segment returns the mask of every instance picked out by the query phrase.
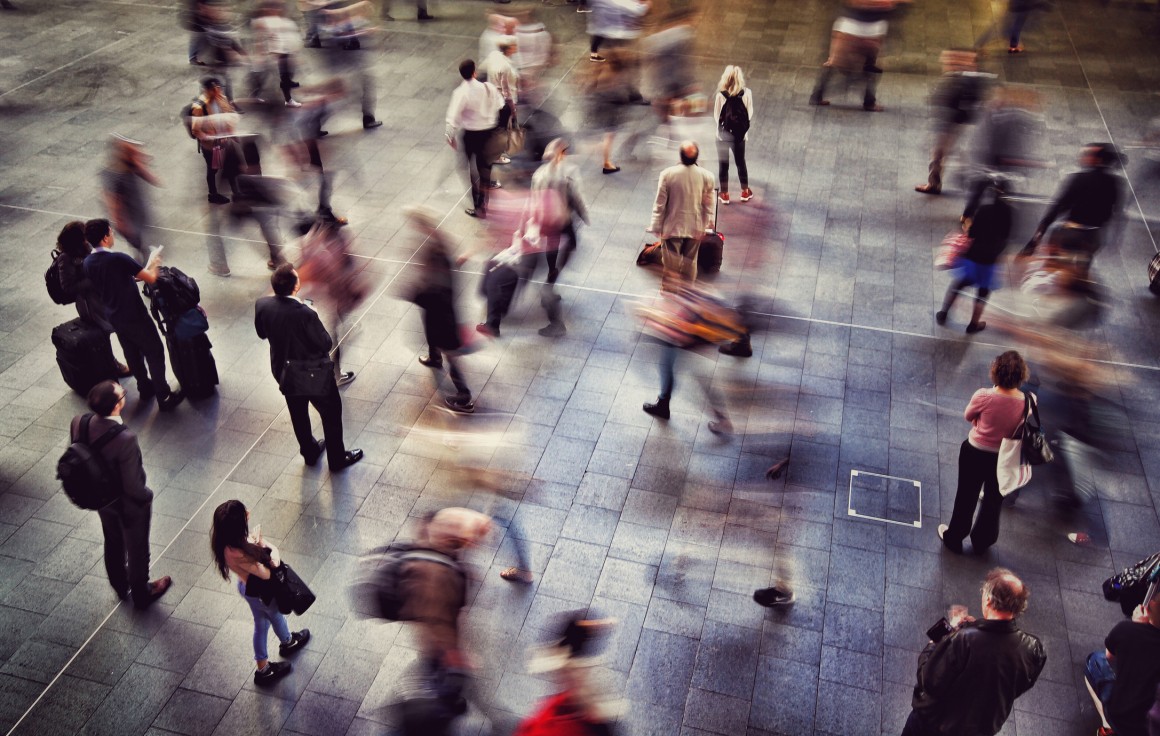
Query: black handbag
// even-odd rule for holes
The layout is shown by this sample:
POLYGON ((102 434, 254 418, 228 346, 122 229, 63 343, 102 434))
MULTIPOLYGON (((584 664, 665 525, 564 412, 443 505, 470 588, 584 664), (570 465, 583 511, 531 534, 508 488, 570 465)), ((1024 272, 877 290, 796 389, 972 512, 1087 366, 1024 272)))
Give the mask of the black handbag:
POLYGON ((1038 412, 1037 401, 1032 399, 1032 395, 1028 392, 1026 399, 1025 419, 1022 434, 1023 456, 1027 463, 1033 466, 1041 465, 1052 462, 1054 458, 1054 454, 1047 440, 1038 412))
POLYGON ((285 615, 292 614, 301 615, 309 609, 315 601, 316 597, 309 587, 287 563, 283 562, 282 565, 272 571, 271 580, 274 584, 274 597, 279 611, 285 615))
POLYGON ((306 397, 326 396, 333 381, 334 363, 327 357, 311 359, 288 359, 284 366, 280 383, 280 389, 285 396, 306 397))

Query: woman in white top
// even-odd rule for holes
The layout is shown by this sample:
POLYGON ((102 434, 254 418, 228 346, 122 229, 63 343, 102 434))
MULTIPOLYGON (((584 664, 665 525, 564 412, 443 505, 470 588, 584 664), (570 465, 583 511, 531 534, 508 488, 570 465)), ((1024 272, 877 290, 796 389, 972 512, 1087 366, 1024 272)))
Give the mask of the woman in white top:
POLYGON ((243 503, 237 500, 228 500, 215 509, 211 531, 211 546, 217 568, 223 579, 228 581, 230 572, 236 574, 238 590, 250 607, 255 623, 253 646, 256 665, 254 680, 257 685, 269 685, 289 673, 293 666, 288 662, 269 662, 267 650, 268 633, 272 625, 280 642, 279 653, 284 656, 301 649, 310 639, 309 629, 291 633, 284 615, 280 613, 274 601, 266 602, 246 594, 247 584, 252 576, 268 581, 281 564, 277 549, 262 540, 260 530, 251 536, 248 526, 249 513, 243 503))
POLYGON ((727 206, 730 202, 728 191, 729 153, 731 149, 736 163, 741 190, 740 201, 749 201, 753 194, 748 182, 748 173, 745 158, 745 143, 753 115, 752 91, 746 87, 742 70, 739 66, 727 65, 718 86, 714 104, 714 119, 718 122, 716 142, 719 162, 719 200, 727 206))

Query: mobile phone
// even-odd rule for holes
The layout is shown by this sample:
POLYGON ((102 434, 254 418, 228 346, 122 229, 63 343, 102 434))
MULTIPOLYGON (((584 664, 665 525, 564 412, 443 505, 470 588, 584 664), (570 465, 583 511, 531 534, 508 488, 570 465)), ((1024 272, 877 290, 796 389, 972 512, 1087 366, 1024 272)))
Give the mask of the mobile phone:
POLYGON ((926 634, 930 640, 936 643, 940 641, 948 635, 953 632, 953 628, 945 616, 935 624, 927 630, 926 634))

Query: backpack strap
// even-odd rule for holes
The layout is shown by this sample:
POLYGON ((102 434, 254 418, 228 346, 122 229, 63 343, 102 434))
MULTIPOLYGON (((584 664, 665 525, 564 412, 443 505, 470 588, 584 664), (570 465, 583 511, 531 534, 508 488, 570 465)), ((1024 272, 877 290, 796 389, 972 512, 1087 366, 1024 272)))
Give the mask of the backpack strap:
POLYGON ((90 442, 90 425, 92 420, 96 415, 93 413, 84 414, 79 430, 79 436, 73 441, 79 441, 89 447, 92 452, 99 455, 100 451, 107 445, 119 434, 127 428, 121 423, 116 423, 99 437, 96 441, 90 442))

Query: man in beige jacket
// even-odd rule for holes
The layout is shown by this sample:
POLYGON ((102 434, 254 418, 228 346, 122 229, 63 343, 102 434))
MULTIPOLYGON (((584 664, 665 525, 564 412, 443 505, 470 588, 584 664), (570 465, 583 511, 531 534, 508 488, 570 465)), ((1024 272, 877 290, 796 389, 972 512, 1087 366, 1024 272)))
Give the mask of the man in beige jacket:
POLYGON ((680 148, 680 164, 665 169, 660 174, 657 194, 648 231, 656 234, 666 242, 661 254, 665 278, 681 278, 692 282, 696 277, 698 251, 703 234, 715 226, 713 210, 715 179, 711 173, 697 165, 699 148, 693 141, 684 141, 680 148))

